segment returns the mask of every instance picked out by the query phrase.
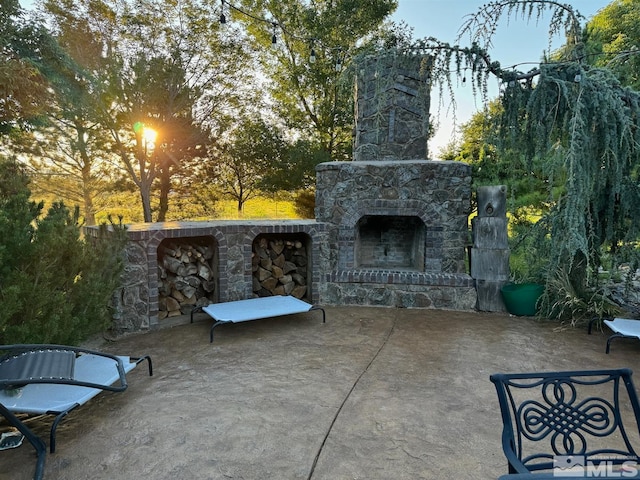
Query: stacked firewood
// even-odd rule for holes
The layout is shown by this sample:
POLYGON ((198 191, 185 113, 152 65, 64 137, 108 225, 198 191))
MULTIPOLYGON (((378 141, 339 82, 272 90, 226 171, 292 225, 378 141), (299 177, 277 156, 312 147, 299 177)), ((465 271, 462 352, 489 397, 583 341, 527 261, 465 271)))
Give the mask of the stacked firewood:
POLYGON ((276 295, 291 295, 300 299, 304 297, 307 291, 307 282, 308 260, 306 248, 302 242, 296 240, 274 239, 269 239, 262 237, 254 244, 252 257, 253 287, 254 294, 261 297, 276 295))
POLYGON ((214 251, 211 246, 183 240, 179 242, 174 242, 160 245, 158 252, 159 308, 159 319, 187 314, 196 306, 208 305, 215 292, 216 282, 213 266, 214 251))

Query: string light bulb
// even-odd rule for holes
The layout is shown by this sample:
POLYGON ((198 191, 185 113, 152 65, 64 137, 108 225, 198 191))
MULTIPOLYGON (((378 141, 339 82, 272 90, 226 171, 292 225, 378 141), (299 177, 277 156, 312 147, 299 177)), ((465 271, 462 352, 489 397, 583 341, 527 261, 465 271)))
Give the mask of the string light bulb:
POLYGON ((336 72, 340 72, 342 69, 342 62, 340 58, 341 57, 337 57, 336 59, 335 68, 336 72))
POLYGON ((317 58, 316 59, 316 54, 313 43, 313 41, 312 39, 311 46, 309 60, 310 63, 315 63, 317 58))
POLYGON ((272 45, 275 45, 277 42, 277 38, 276 33, 277 23, 273 22, 272 24, 273 28, 273 32, 271 41, 272 45))
POLYGON ((219 21, 220 24, 226 24, 226 18, 224 14, 224 8, 225 0, 221 0, 221 11, 219 21))

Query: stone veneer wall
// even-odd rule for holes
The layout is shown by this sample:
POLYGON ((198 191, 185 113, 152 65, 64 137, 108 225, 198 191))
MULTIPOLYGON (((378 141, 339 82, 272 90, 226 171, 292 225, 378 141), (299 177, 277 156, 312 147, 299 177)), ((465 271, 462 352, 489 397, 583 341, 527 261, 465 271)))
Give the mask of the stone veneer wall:
POLYGON ((320 297, 326 304, 378 305, 402 307, 419 307, 470 310, 474 309, 477 299, 473 280, 467 272, 466 251, 469 240, 468 219, 471 195, 471 167, 465 163, 421 160, 398 161, 338 162, 323 163, 317 167, 316 208, 316 221, 326 223, 330 253, 328 270, 322 272, 323 279, 320 283, 320 297), (358 268, 355 261, 357 226, 359 219, 368 215, 419 217, 425 223, 425 262, 423 271, 358 268))
POLYGON ((222 302, 252 298, 252 244, 259 234, 307 234, 311 239, 312 246, 310 256, 312 262, 309 301, 320 303, 319 291, 320 273, 325 270, 327 254, 322 250, 326 243, 324 225, 311 220, 281 221, 228 221, 172 222, 128 225, 128 233, 130 241, 126 248, 125 272, 122 277, 122 286, 114 295, 114 328, 120 332, 131 332, 159 328, 163 322, 158 320, 158 247, 163 240, 169 238, 212 237, 218 249, 219 261, 218 301, 222 302))

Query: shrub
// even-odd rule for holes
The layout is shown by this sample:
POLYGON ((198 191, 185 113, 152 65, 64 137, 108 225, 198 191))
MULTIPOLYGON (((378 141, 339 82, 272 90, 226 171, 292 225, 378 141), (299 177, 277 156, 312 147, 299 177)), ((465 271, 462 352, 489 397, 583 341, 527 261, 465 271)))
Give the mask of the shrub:
POLYGON ((315 191, 302 189, 297 191, 295 198, 295 203, 294 207, 296 212, 300 218, 308 218, 313 219, 315 216, 315 191))
POLYGON ((29 200, 28 178, 23 169, 13 161, 3 160, 0 165, 0 297, 2 304, 0 311, 0 342, 5 344, 14 343, 47 343, 76 344, 90 335, 106 329, 111 319, 109 301, 117 285, 122 266, 121 254, 125 240, 124 228, 113 224, 110 230, 104 225, 95 239, 88 241, 82 240, 77 207, 73 213, 62 203, 54 203, 45 216, 41 217, 42 205, 29 200))

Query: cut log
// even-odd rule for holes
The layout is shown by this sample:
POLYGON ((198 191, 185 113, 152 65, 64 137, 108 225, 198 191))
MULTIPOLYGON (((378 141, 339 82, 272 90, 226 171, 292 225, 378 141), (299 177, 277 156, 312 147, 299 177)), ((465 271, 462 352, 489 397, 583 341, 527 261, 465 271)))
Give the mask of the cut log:
POLYGON ((163 265, 166 270, 173 273, 177 273, 179 269, 184 266, 183 265, 181 261, 175 258, 167 256, 163 258, 163 265))
POLYGON ((286 261, 283 266, 283 271, 286 275, 287 274, 293 271, 296 271, 297 267, 295 263, 288 261, 286 261))
POLYGON ((294 282, 299 285, 306 285, 306 280, 304 276, 298 273, 295 273, 291 275, 291 276, 294 282))
POLYGON ((259 282, 261 282, 268 278, 272 277, 272 272, 268 270, 263 268, 259 268, 257 274, 258 272, 258 278, 259 282))
POLYGON ((271 271, 273 276, 277 278, 281 278, 284 274, 283 270, 279 267, 275 265, 273 265, 271 271))
POLYGON ((307 290, 306 286, 297 285, 294 288, 291 292, 291 295, 295 297, 295 298, 302 299, 305 295, 307 290))
POLYGON ((283 254, 279 254, 276 258, 273 259, 273 264, 281 269, 283 269, 286 262, 285 256, 283 254))
POLYGON ((270 291, 274 291, 277 285, 278 285, 278 281, 275 277, 270 277, 264 280, 265 281, 260 282, 260 286, 270 291))
POLYGON ((263 269, 270 270, 271 270, 273 263, 271 258, 267 257, 268 258, 261 258, 260 261, 260 265, 263 269))
POLYGON ((209 266, 205 264, 201 263, 198 263, 197 268, 197 275, 203 279, 205 280, 209 280, 212 276, 212 272, 209 266))
POLYGON ((289 282, 284 284, 283 285, 285 294, 287 295, 291 294, 291 293, 296 286, 296 284, 292 281, 289 282))
POLYGON ((171 293, 171 297, 172 297, 177 301, 180 303, 184 302, 186 299, 185 295, 181 292, 178 290, 174 288, 171 293))
POLYGON ((194 295, 195 295, 197 289, 194 287, 190 285, 188 285, 184 287, 182 291, 183 295, 188 298, 194 295))
POLYGON ((170 312, 177 310, 179 311, 180 307, 180 306, 179 302, 175 299, 173 297, 169 296, 170 297, 166 297, 166 310, 170 312))
POLYGON ((276 255, 280 255, 284 249, 284 241, 280 239, 279 239, 269 242, 269 247, 276 255))

